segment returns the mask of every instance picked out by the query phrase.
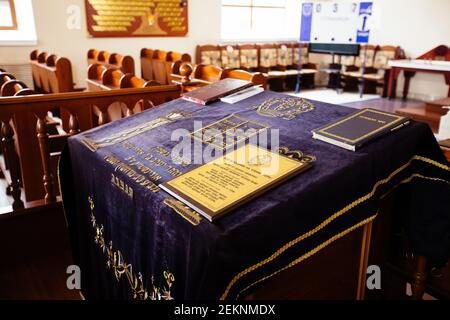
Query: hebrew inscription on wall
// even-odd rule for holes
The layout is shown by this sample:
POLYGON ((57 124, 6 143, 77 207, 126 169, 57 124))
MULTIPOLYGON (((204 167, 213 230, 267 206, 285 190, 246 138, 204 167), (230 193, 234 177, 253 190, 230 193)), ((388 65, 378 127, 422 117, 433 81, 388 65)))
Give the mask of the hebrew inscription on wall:
POLYGON ((85 0, 86 5, 87 25, 89 34, 93 37, 124 37, 147 36, 185 36, 188 31, 188 0, 85 0))

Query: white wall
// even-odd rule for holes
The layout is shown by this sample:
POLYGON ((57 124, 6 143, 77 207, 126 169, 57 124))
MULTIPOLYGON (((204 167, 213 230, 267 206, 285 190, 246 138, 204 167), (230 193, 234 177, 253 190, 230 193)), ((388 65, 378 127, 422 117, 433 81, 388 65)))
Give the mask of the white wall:
POLYGON ((27 63, 30 52, 36 48, 71 59, 74 76, 74 80, 78 86, 85 86, 85 82, 87 66, 86 55, 88 50, 94 48, 133 56, 136 63, 136 73, 140 75, 140 67, 139 60, 140 50, 145 47, 156 49, 169 50, 180 52, 186 52, 194 55, 196 45, 202 43, 216 43, 220 41, 220 8, 221 0, 189 0, 189 32, 187 37, 180 37, 112 38, 89 38, 87 35, 84 6, 84 0, 33 0, 38 41, 38 45, 33 47, 5 47, 0 46, 0 65, 27 63), (66 26, 68 15, 67 10, 70 5, 77 5, 81 7, 81 30, 71 30, 66 26))
MULTIPOLYGON (((39 49, 67 57, 72 61, 75 80, 79 86, 84 86, 84 80, 86 76, 86 53, 88 49, 94 48, 132 55, 136 61, 136 70, 139 75, 139 53, 141 48, 145 47, 186 52, 194 54, 196 44, 217 43, 221 41, 220 0, 189 0, 189 37, 175 38, 88 38, 86 28, 84 8, 84 0, 33 0, 39 49), (66 25, 68 15, 66 11, 70 5, 79 5, 82 9, 81 30, 69 30, 66 25)), ((416 57, 440 44, 450 45, 450 19, 447 15, 450 11, 450 0, 374 0, 376 13, 375 20, 376 27, 372 34, 371 42, 375 44, 398 44, 405 50, 407 55, 411 57, 416 57)), ((410 97, 428 100, 447 96, 448 88, 445 83, 442 75, 418 74, 411 82, 410 97)), ((35 47, 0 47, 0 64, 26 63, 30 53, 35 47)), ((402 79, 397 88, 402 89, 402 79)))
MULTIPOLYGON (((415 58, 421 55, 435 47, 442 44, 450 46, 450 0, 374 0, 375 5, 374 10, 376 13, 375 19, 376 27, 371 36, 371 43, 383 45, 384 44, 396 44, 401 46, 405 50, 407 57, 415 58)), ((424 100, 431 100, 446 97, 448 93, 448 86, 445 85, 445 81, 443 75, 438 75, 419 73, 411 80, 410 93, 409 97, 424 100)), ((397 88, 399 93, 403 90, 403 77, 402 75, 397 88)))

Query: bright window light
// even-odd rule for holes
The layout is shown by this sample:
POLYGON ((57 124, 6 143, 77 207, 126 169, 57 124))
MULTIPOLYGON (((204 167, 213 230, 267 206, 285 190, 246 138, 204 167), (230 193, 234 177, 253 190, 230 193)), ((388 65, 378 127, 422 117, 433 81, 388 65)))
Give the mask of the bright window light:
POLYGON ((294 40, 299 38, 301 10, 301 4, 302 0, 222 0, 222 39, 230 41, 235 40, 294 40))
POLYGON ((0 9, 3 9, 3 15, 0 15, 0 46, 32 45, 36 45, 37 40, 33 9, 32 4, 32 0, 0 0, 0 9), (6 27, 1 27, 2 24, 6 27))

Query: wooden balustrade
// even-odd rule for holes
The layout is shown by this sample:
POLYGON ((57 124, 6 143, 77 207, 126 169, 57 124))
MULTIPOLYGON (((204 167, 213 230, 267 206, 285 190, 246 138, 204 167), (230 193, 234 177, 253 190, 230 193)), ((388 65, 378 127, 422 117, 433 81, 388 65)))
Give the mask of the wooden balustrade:
POLYGON ((127 89, 93 92, 81 92, 6 98, 0 99, 0 120, 2 124, 2 142, 5 160, 9 165, 11 177, 11 194, 14 198, 13 209, 23 208, 25 204, 21 200, 20 176, 22 181, 26 202, 44 199, 46 203, 52 203, 56 201, 59 190, 56 178, 56 161, 68 137, 94 127, 92 116, 92 107, 97 106, 101 111, 103 116, 100 120, 100 125, 109 122, 107 114, 109 106, 119 101, 125 104, 128 110, 126 116, 132 115, 135 104, 143 101, 144 108, 151 108, 180 97, 180 87, 176 85, 167 85, 136 89, 127 89), (55 107, 60 108, 69 114, 66 134, 50 135, 45 119, 48 111, 55 107), (16 154, 14 144, 18 144, 19 153, 16 154), (13 129, 11 125, 11 119, 15 119, 13 129))

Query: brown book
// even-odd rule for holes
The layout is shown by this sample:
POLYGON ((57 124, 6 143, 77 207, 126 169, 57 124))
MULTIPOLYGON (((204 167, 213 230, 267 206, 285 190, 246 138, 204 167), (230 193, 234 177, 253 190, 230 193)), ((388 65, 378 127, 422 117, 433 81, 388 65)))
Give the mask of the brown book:
POLYGON ((189 101, 200 104, 206 105, 228 95, 232 94, 249 87, 255 85, 251 82, 237 79, 228 78, 222 80, 187 93, 182 94, 182 98, 189 101))

